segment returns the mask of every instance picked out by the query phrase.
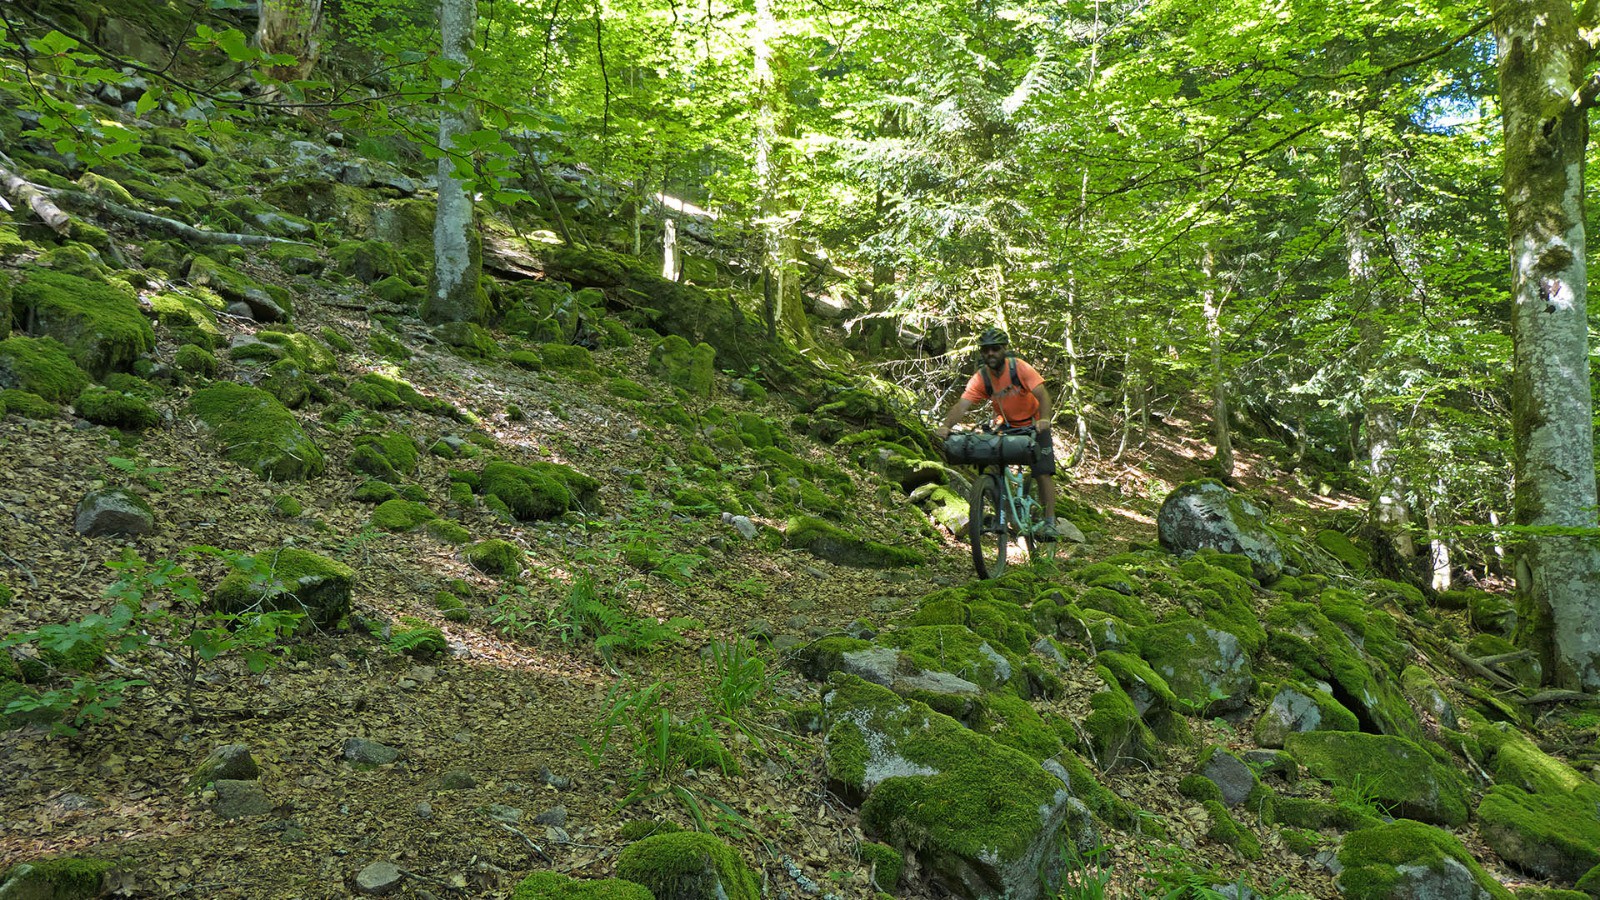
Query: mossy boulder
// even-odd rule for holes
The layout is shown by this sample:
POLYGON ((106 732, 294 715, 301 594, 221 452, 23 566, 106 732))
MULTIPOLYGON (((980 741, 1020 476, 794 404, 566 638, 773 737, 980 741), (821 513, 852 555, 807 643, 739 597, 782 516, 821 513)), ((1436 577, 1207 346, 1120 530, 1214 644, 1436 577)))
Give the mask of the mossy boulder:
POLYGON ((1600 865, 1600 787, 1565 763, 1543 752, 1522 733, 1505 725, 1474 727, 1473 733, 1492 754, 1488 765, 1496 780, 1479 805, 1477 814, 1483 839, 1501 857, 1522 870, 1572 883, 1600 865))
POLYGON ((34 393, 13 389, 0 390, 0 413, 8 414, 27 419, 46 420, 56 417, 60 411, 58 406, 34 393))
POLYGON ((90 378, 74 360, 64 345, 50 337, 37 338, 17 335, 0 342, 0 389, 25 391, 54 403, 70 403, 90 384, 90 378))
POLYGON ((1405 699, 1389 661, 1403 663, 1407 655, 1406 646, 1394 637, 1394 620, 1386 612, 1367 609, 1359 599, 1341 592, 1325 591, 1323 604, 1283 601, 1270 608, 1265 617, 1268 653, 1298 669, 1297 680, 1330 682, 1335 698, 1359 719, 1363 729, 1414 738, 1423 735, 1417 716, 1405 699))
POLYGON ((306 613, 308 621, 321 628, 333 627, 348 614, 355 574, 351 568, 335 560, 296 548, 281 548, 260 552, 253 557, 253 576, 242 571, 231 573, 213 590, 212 601, 223 612, 237 613, 252 609, 286 610, 306 613))
POLYGON ((107 875, 117 868, 113 861, 83 857, 53 857, 20 864, 5 870, 0 880, 0 896, 8 900, 92 900, 103 895, 102 886, 107 875))
POLYGON ((917 625, 896 629, 877 638, 880 645, 902 651, 911 663, 926 671, 951 673, 974 683, 987 690, 1010 690, 1020 696, 1030 696, 1026 674, 1028 662, 1000 644, 993 644, 969 628, 961 625, 917 625))
POLYGON ((1132 762, 1158 766, 1164 759, 1158 739, 1142 719, 1136 706, 1120 685, 1111 671, 1102 665, 1096 670, 1106 688, 1090 697, 1090 712, 1082 721, 1082 739, 1078 746, 1095 760, 1104 772, 1118 771, 1132 762))
POLYGON ((188 343, 179 347, 174 356, 174 365, 181 372, 204 377, 214 377, 218 370, 218 360, 209 348, 192 343, 188 343))
POLYGON ((576 879, 554 872, 541 872, 531 875, 515 886, 510 900, 656 900, 649 889, 638 883, 619 878, 601 879, 576 879))
POLYGON ((1002 745, 917 702, 905 700, 887 689, 847 675, 834 675, 824 698, 826 766, 829 779, 846 797, 866 797, 860 813, 864 832, 890 845, 916 854, 923 870, 941 887, 963 897, 1005 897, 1030 900, 1052 893, 1061 873, 1062 857, 1056 848, 1066 826, 1070 796, 1063 781, 1024 753, 1002 745))
POLYGON ((1337 857, 1342 868, 1337 881, 1342 896, 1354 900, 1401 900, 1405 898, 1435 898, 1453 900, 1513 900, 1513 894, 1488 875, 1453 834, 1420 822, 1401 820, 1347 835, 1337 857))
POLYGON ((397 497, 383 502, 374 509, 371 518, 372 526, 381 530, 398 533, 412 530, 437 518, 436 514, 423 503, 397 497))
POLYGON ((1194 619, 1180 619, 1147 627, 1136 632, 1134 640, 1140 655, 1167 684, 1186 713, 1208 717, 1239 709, 1249 700, 1255 681, 1247 651, 1236 636, 1194 619))
POLYGON ((1468 786, 1458 770, 1446 767, 1420 745, 1398 736, 1345 732, 1319 731, 1288 735, 1284 746, 1313 776, 1338 787, 1351 787, 1359 783, 1373 801, 1396 815, 1451 827, 1463 825, 1468 819, 1468 786))
MULTIPOLYGON (((424 412, 444 412, 450 409, 449 403, 428 397, 404 380, 376 373, 368 373, 359 380, 349 385, 347 392, 353 402, 372 409, 381 410, 409 408, 424 412)), ((373 337, 378 336, 382 332, 374 332, 373 337)))
POLYGON ((359 436, 347 464, 350 469, 396 485, 417 469, 419 453, 413 439, 398 431, 359 436))
POLYGON ((155 348, 154 334, 143 314, 134 293, 124 285, 88 279, 60 272, 34 269, 14 287, 12 295, 13 318, 25 323, 30 334, 58 339, 79 367, 96 377, 128 369, 139 355, 155 348))
POLYGON ((197 390, 190 400, 189 411, 210 427, 213 438, 227 458, 250 469, 263 478, 278 480, 300 480, 322 474, 326 466, 322 451, 302 430, 291 412, 271 395, 259 389, 232 383, 221 383, 197 390))
POLYGON ((1202 805, 1208 815, 1209 823, 1207 830, 1207 838, 1233 848, 1245 859, 1259 859, 1263 855, 1259 839, 1248 829, 1235 820, 1225 804, 1217 800, 1207 800, 1202 805))
POLYGON ((1286 683, 1278 687, 1266 709, 1258 720, 1253 733, 1256 743, 1262 747, 1281 748, 1289 735, 1297 733, 1322 730, 1339 731, 1359 731, 1359 722, 1356 716, 1325 691, 1296 683, 1286 683))
MULTIPOLYGON (((223 337, 216 323, 216 311, 221 304, 214 306, 199 292, 193 293, 171 290, 157 293, 151 296, 148 302, 155 313, 157 322, 166 329, 181 343, 196 345, 212 351, 222 344, 223 337)), ((214 294, 203 292, 213 298, 214 294)))
POLYGON ((353 241, 340 244, 330 251, 336 270, 343 274, 351 276, 364 283, 370 284, 391 276, 403 276, 407 274, 407 267, 398 252, 389 244, 379 241, 353 241))
POLYGON ((592 354, 587 348, 570 344, 556 343, 545 343, 538 346, 538 351, 542 366, 546 371, 566 373, 576 378, 576 373, 592 372, 595 368, 592 354))
POLYGON ((289 320, 294 312, 287 291, 274 290, 226 264, 205 256, 195 256, 185 277, 190 286, 208 288, 226 300, 239 302, 248 306, 254 319, 263 322, 277 322, 289 320))
POLYGON ((443 344, 454 348, 465 356, 487 359, 492 358, 499 353, 499 345, 490 333, 481 326, 468 322, 447 322, 435 327, 433 333, 443 344))
POLYGON ((1186 483, 1173 490, 1162 504, 1157 521, 1159 539, 1163 547, 1175 553, 1185 553, 1208 549, 1230 554, 1240 554, 1250 559, 1254 576, 1265 584, 1277 577, 1283 566, 1283 556, 1276 539, 1266 522, 1266 512, 1249 501, 1236 495, 1219 482, 1209 479, 1186 483))
POLYGON ((675 387, 681 388, 693 397, 710 398, 714 384, 716 350, 704 342, 691 346, 688 341, 678 335, 668 335, 653 347, 647 364, 649 371, 675 387))
POLYGON ((1317 533, 1314 540, 1316 544, 1350 571, 1361 573, 1366 572, 1369 566, 1367 554, 1356 546, 1343 532, 1331 529, 1324 529, 1317 533))
POLYGON ((269 235, 292 239, 313 236, 315 228, 310 221, 251 197, 236 197, 221 203, 220 208, 228 212, 253 229, 269 235))
POLYGON ((74 402, 74 406, 80 416, 92 423, 113 427, 135 430, 142 430, 153 426, 159 422, 159 415, 150 404, 140 397, 100 387, 94 386, 82 392, 74 402))
POLYGON ((477 487, 478 492, 503 504, 515 518, 526 521, 554 518, 587 500, 592 506, 599 482, 570 467, 552 463, 536 463, 530 466, 523 466, 497 459, 486 464, 477 487))
POLYGON ((308 374, 327 374, 334 371, 338 362, 331 350, 310 334, 286 330, 264 329, 251 336, 241 336, 230 348, 230 356, 238 362, 251 361, 269 362, 289 361, 308 374))
POLYGON ((785 541, 789 546, 807 550, 817 557, 840 565, 863 568, 889 568, 920 565, 925 561, 921 554, 908 548, 898 547, 859 538, 836 526, 811 516, 800 516, 789 520, 785 530, 785 541))
POLYGON ((886 845, 872 842, 863 842, 858 849, 862 862, 868 866, 872 884, 877 890, 892 892, 898 887, 904 864, 904 855, 899 851, 886 845))
POLYGON ((471 546, 464 553, 467 562, 480 571, 499 577, 513 577, 520 573, 526 557, 521 548, 507 541, 499 539, 487 539, 471 546))
POLYGON ((759 884, 754 874, 733 849, 714 836, 700 832, 674 832, 650 836, 631 844, 618 856, 617 871, 618 877, 641 886, 657 900, 759 900, 761 894, 759 884))

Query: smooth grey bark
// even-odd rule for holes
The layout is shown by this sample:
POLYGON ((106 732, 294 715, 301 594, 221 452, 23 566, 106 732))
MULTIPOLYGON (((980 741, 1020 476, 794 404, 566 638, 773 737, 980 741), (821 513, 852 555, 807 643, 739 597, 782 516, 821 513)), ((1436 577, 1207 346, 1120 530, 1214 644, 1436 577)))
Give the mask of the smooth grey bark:
MULTIPOLYGON (((455 172, 454 142, 457 136, 472 130, 475 124, 469 105, 451 96, 459 80, 451 76, 441 80, 441 91, 445 98, 440 115, 438 145, 442 153, 437 165, 437 206, 434 234, 434 263, 421 313, 424 320, 433 323, 465 321, 483 322, 487 314, 487 299, 481 287, 481 250, 475 230, 473 201, 455 172)), ((476 0, 440 0, 441 55, 446 59, 466 67, 476 19, 476 0)))
POLYGON ((266 53, 294 55, 298 61, 293 65, 267 67, 266 74, 279 81, 303 80, 314 68, 320 56, 320 35, 322 23, 322 0, 260 0, 256 45, 266 53))
POLYGON ((677 242, 676 219, 668 217, 664 219, 662 233, 662 277, 667 280, 676 282, 681 279, 682 266, 677 242))
POLYGON ((1583 199, 1588 100, 1593 93, 1585 73, 1594 52, 1581 36, 1580 24, 1568 0, 1494 0, 1492 7, 1498 60, 1504 142, 1503 200, 1507 216, 1512 282, 1512 334, 1514 343, 1512 393, 1515 458, 1515 525, 1533 529, 1582 529, 1588 533, 1523 532, 1515 566, 1519 609, 1518 642, 1535 651, 1555 684, 1572 689, 1600 690, 1600 547, 1596 547, 1596 489, 1588 347, 1586 241, 1583 199))
POLYGON ((1213 436, 1215 453, 1214 460, 1219 474, 1225 482, 1232 483, 1235 461, 1229 422, 1229 408, 1226 390, 1226 376, 1223 366, 1222 337, 1222 315, 1225 293, 1219 290, 1217 283, 1215 253, 1209 243, 1203 248, 1201 264, 1203 285, 1201 299, 1210 354, 1210 377, 1212 397, 1213 436))

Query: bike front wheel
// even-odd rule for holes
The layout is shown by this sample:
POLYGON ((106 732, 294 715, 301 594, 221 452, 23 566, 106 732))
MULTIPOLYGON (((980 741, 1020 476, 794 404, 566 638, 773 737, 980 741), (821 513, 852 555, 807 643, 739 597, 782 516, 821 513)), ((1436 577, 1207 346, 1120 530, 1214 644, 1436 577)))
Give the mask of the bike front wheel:
POLYGON ((1011 524, 1005 512, 1005 495, 1001 484, 994 474, 986 473, 974 482, 969 498, 969 514, 968 529, 974 564, 978 576, 983 579, 998 578, 1005 570, 1011 524))

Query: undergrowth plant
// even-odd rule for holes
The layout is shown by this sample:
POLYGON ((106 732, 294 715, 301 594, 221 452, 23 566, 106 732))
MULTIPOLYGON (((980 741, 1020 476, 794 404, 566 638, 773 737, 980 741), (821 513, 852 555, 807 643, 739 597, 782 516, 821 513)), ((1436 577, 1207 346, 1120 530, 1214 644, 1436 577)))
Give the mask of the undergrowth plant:
MULTIPOLYGON (((167 558, 151 562, 126 551, 121 558, 107 564, 119 575, 104 591, 113 604, 108 611, 91 613, 75 622, 47 624, 0 638, 0 648, 31 646, 41 662, 53 660, 68 684, 43 691, 26 691, 13 698, 2 711, 6 717, 26 721, 48 720, 55 735, 76 735, 84 726, 105 720, 130 689, 150 684, 142 678, 102 677, 95 670, 106 655, 118 661, 117 669, 124 670, 145 651, 176 655, 182 662, 181 688, 184 705, 193 719, 199 712, 193 692, 204 667, 223 656, 236 656, 257 675, 276 662, 285 642, 296 630, 304 613, 254 610, 232 613, 212 609, 197 579, 178 562, 167 558)), ((220 557, 269 590, 272 575, 248 556, 207 546, 187 547, 184 555, 220 557)))
POLYGON ((674 617, 662 622, 648 616, 635 616, 623 610, 597 590, 594 578, 586 576, 575 581, 560 604, 549 613, 548 625, 569 645, 592 642, 595 648, 609 664, 616 649, 634 652, 646 652, 681 640, 683 631, 697 624, 694 620, 684 617, 674 617))

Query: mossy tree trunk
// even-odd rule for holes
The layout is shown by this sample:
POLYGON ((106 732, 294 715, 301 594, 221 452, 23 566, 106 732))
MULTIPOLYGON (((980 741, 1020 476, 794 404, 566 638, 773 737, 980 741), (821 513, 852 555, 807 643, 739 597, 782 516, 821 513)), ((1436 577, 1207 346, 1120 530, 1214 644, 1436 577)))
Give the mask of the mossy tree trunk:
MULTIPOLYGON (((434 263, 421 313, 423 320, 433 323, 454 322, 483 322, 487 313, 486 297, 481 287, 481 245, 477 240, 473 202, 456 170, 458 155, 455 145, 457 136, 470 132, 475 126, 469 102, 454 93, 460 78, 452 74, 442 79, 441 88, 444 99, 440 115, 437 207, 434 232, 434 263)), ((466 70, 476 18, 476 0, 440 0, 441 56, 466 70)))
POLYGON ((1588 529, 1590 534, 1525 533, 1516 565, 1520 642, 1539 653, 1548 678, 1565 687, 1600 690, 1600 551, 1591 532, 1597 525, 1591 389, 1588 364, 1585 227, 1583 198, 1588 109, 1597 84, 1585 74, 1594 52, 1580 35, 1594 26, 1595 3, 1586 3, 1582 22, 1567 0, 1494 0, 1492 5, 1500 78, 1500 94, 1505 145, 1503 184, 1512 273, 1513 429, 1515 448, 1515 523, 1531 529, 1588 529))
POLYGON ((298 61, 292 65, 267 67, 266 74, 275 81, 292 81, 306 78, 315 67, 320 55, 320 34, 322 23, 322 0, 261 0, 256 39, 259 48, 267 53, 294 55, 298 61))

